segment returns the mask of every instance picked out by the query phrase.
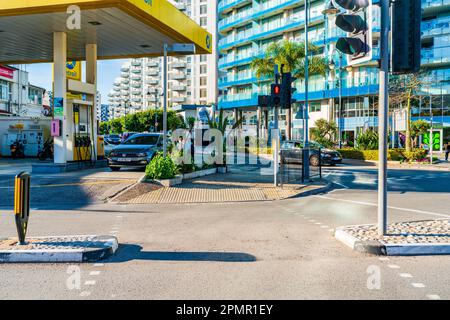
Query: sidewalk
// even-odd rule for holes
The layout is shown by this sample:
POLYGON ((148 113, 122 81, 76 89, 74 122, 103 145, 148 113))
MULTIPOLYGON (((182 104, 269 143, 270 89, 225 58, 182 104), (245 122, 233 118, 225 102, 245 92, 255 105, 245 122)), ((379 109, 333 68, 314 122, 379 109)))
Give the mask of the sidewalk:
MULTIPOLYGON (((233 166, 228 174, 216 174, 185 181, 180 185, 172 187, 166 187, 152 188, 152 191, 146 191, 143 187, 144 192, 138 196, 133 190, 128 190, 132 196, 131 200, 126 192, 112 201, 117 202, 131 204, 165 204, 188 203, 211 203, 278 200, 327 191, 328 185, 325 181, 319 181, 309 184, 302 184, 298 183, 286 184, 281 188, 273 185, 273 175, 261 175, 259 166, 233 166)), ((142 186, 137 186, 137 188, 142 188, 142 186)))

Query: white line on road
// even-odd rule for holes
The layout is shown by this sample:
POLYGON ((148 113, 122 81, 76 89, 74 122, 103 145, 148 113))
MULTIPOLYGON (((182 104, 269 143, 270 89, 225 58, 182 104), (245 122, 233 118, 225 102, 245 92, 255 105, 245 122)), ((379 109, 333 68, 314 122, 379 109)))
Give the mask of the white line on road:
POLYGON ((397 265, 388 265, 389 268, 394 269, 398 269, 401 267, 397 265))
POLYGON ((83 284, 88 285, 95 285, 96 283, 96 281, 94 280, 88 280, 83 284))
POLYGON ((96 276, 100 274, 100 271, 92 271, 88 274, 91 276, 96 276))
MULTIPOLYGON (((404 211, 417 213, 431 215, 439 216, 447 218, 450 217, 450 215, 439 213, 433 212, 414 209, 404 208, 392 206, 388 206, 389 209, 404 211)), ((377 207, 377 204, 368 202, 357 201, 353 200, 342 199, 331 197, 316 195, 312 197, 314 197, 328 200, 345 202, 350 203, 369 206, 376 207, 377 207)))
POLYGON ((80 296, 85 297, 90 295, 91 293, 88 291, 84 291, 80 293, 80 296))
POLYGON ((102 267, 105 265, 102 263, 95 263, 94 266, 97 267, 102 267))
POLYGON ((407 273, 399 273, 399 276, 403 278, 412 278, 413 276, 411 274, 407 273))
POLYGON ((387 257, 380 257, 379 260, 382 261, 388 261, 391 260, 387 257))
POLYGON ((422 283, 411 283, 412 286, 416 288, 425 288, 425 285, 422 283))
POLYGON ((432 294, 428 294, 427 297, 428 298, 432 300, 439 300, 441 299, 439 295, 432 294))

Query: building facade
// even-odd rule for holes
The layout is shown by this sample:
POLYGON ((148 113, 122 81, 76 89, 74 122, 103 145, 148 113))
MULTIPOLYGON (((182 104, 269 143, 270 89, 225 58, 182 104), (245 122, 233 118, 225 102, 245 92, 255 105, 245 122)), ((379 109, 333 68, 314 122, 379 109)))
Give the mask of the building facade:
MULTIPOLYGON (((220 0, 218 4, 218 31, 220 35, 218 46, 220 57, 218 64, 220 70, 219 87, 222 93, 219 100, 219 108, 234 112, 236 117, 242 114, 247 125, 256 122, 257 98, 258 94, 269 94, 270 83, 274 80, 256 79, 250 64, 255 57, 262 57, 268 44, 285 39, 303 42, 305 38, 305 21, 304 0, 220 0)), ((343 138, 351 144, 359 132, 365 128, 377 128, 378 74, 377 61, 379 57, 380 7, 375 3, 373 7, 374 55, 372 61, 358 66, 347 66, 345 56, 341 61, 338 51, 334 49, 335 43, 344 33, 334 25, 334 17, 323 13, 328 1, 321 0, 310 0, 308 31, 309 41, 320 48, 320 54, 331 66, 333 61, 335 68, 328 71, 326 76, 311 76, 309 80, 309 122, 312 127, 316 120, 322 118, 340 122, 343 138), (340 118, 338 111, 339 93, 342 98, 340 118)), ((433 81, 427 86, 422 88, 423 96, 421 106, 413 107, 413 119, 419 118, 429 119, 430 112, 426 110, 427 96, 432 95, 432 106, 435 124, 450 127, 449 99, 450 81, 450 0, 422 0, 423 15, 422 30, 422 67, 433 81)), ((299 103, 292 108, 292 114, 288 115, 285 110, 281 110, 280 121, 281 130, 285 133, 288 120, 292 127, 292 138, 302 139, 304 121, 301 116, 300 108, 305 98, 305 84, 301 79, 296 81, 297 92, 293 96, 299 103)), ((269 112, 268 126, 271 126, 273 119, 269 112)))
POLYGON ((39 117, 43 116, 43 98, 45 93, 45 89, 30 84, 28 80, 28 72, 11 66, 0 66, 0 116, 11 116, 34 117, 39 117))
MULTIPOLYGON (((111 117, 119 117, 131 113, 150 109, 161 108, 163 104, 163 78, 164 74, 162 58, 142 58, 129 60, 121 67, 121 76, 114 81, 113 88, 108 96, 111 117)), ((208 55, 200 55, 168 57, 168 107, 179 107, 183 105, 203 105, 217 103, 217 63, 216 54, 208 55)), ((216 3, 205 0, 181 0, 177 1, 171 1, 175 6, 211 33, 216 35, 217 8, 216 3)))

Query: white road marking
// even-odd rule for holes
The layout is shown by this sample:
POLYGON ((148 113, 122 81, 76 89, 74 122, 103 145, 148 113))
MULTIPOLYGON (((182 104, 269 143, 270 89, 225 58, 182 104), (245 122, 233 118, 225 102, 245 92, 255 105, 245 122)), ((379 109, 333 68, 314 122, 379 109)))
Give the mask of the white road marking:
POLYGON ((95 263, 94 266, 97 267, 101 267, 105 265, 102 263, 95 263))
POLYGON ((411 274, 407 273, 399 273, 399 276, 403 278, 412 278, 413 276, 411 274))
POLYGON ((80 293, 80 296, 85 297, 90 295, 91 293, 88 291, 84 291, 80 293))
POLYGON ((441 299, 439 295, 432 294, 428 294, 427 297, 428 298, 432 300, 439 300, 441 299))
POLYGON ((326 225, 323 225, 320 227, 325 229, 330 227, 326 225))
POLYGON ((94 280, 88 280, 83 284, 88 285, 95 285, 96 283, 96 281, 94 280))
POLYGON ((323 223, 317 222, 316 221, 315 225, 321 225, 323 223))
POLYGON ((425 285, 422 283, 411 283, 412 286, 416 288, 425 288, 425 285))
POLYGON ((391 260, 387 257, 380 257, 379 260, 382 261, 388 261, 391 260))
POLYGON ((401 267, 397 265, 388 265, 389 268, 394 269, 398 269, 401 267))
POLYGON ((100 271, 92 271, 88 274, 91 276, 96 276, 100 274, 100 271))
MULTIPOLYGON (((314 197, 328 200, 345 202, 350 203, 369 206, 375 207, 379 206, 377 204, 373 203, 358 201, 350 200, 324 196, 316 195, 314 197)), ((404 211, 418 213, 439 216, 449 218, 450 216, 450 215, 433 212, 414 209, 405 208, 390 206, 387 207, 390 209, 404 211)))

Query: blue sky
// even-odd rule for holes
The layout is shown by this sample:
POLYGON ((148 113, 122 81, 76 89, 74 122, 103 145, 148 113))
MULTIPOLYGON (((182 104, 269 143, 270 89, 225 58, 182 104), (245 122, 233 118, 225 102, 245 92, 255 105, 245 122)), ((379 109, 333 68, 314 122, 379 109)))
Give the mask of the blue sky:
MULTIPOLYGON (((98 62, 98 89, 102 95, 102 103, 107 105, 108 99, 107 95, 111 89, 115 78, 120 76, 120 66, 127 60, 104 60, 98 62)), ((29 82, 34 85, 42 87, 48 90, 52 90, 52 64, 46 63, 48 64, 37 64, 27 65, 26 69, 29 73, 29 82)), ((83 71, 83 77, 84 75, 84 69, 83 71)))

